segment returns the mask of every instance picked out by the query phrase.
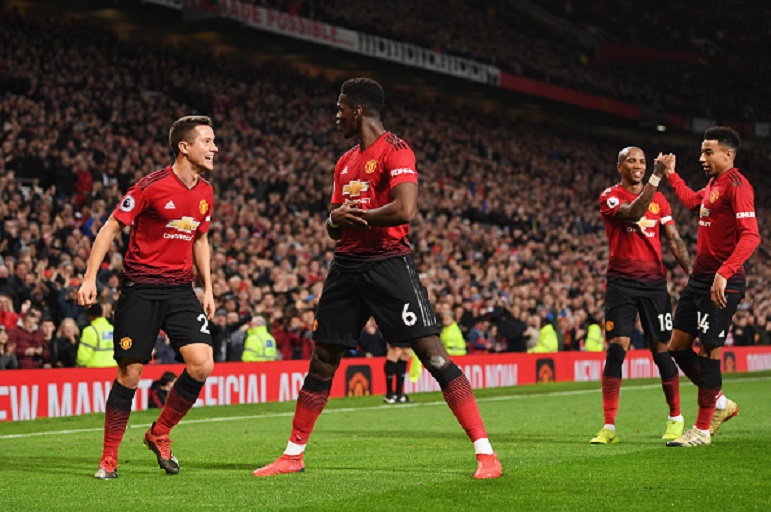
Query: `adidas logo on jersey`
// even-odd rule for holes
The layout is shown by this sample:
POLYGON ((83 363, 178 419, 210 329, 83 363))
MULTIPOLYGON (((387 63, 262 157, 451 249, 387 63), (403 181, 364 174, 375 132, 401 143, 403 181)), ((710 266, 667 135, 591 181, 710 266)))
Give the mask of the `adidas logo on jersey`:
POLYGON ((346 166, 341 173, 341 175, 349 173, 348 172, 348 167, 346 166))
POLYGON ((169 200, 166 204, 164 208, 165 210, 175 209, 176 207, 172 200, 169 200))

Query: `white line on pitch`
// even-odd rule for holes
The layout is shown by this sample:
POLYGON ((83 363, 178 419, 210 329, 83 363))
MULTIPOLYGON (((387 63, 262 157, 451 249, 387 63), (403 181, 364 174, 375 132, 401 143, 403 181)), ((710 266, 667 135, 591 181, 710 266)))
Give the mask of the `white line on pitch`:
MULTIPOLYGON (((601 392, 601 389, 588 389, 584 390, 562 391, 539 393, 520 394, 485 398, 476 398, 479 403, 521 399, 578 395, 601 392)), ((216 422, 222 422, 289 417, 294 416, 294 411, 290 412, 262 414, 258 415, 238 416, 185 420, 183 425, 216 422)), ((359 412, 383 409, 392 409, 396 407, 417 407, 441 405, 446 405, 445 401, 436 401, 393 405, 383 405, 371 407, 358 407, 325 409, 323 414, 359 412)), ((0 440, 53 435, 62 435, 92 432, 101 432, 104 428, 77 429, 52 431, 32 432, 28 433, 0 435, 0 440)), ((649 384, 647 385, 628 386, 622 387, 622 391, 643 390, 659 388, 661 384, 649 384)), ((771 380, 771 376, 765 377, 735 378, 728 382, 751 382, 771 380)), ((128 429, 147 428, 150 424, 135 424, 127 427, 128 429)))

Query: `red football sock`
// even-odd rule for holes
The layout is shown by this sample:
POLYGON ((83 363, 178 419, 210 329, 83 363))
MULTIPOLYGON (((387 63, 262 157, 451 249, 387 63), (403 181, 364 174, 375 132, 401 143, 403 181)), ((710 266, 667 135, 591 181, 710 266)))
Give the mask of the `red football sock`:
POLYGON ((617 377, 613 377, 602 375, 602 393, 604 417, 605 424, 611 425, 615 425, 615 421, 617 413, 619 400, 619 395, 622 379, 617 377))
POLYGON ((194 405, 196 400, 188 400, 179 393, 173 386, 168 395, 166 403, 153 429, 153 434, 159 436, 168 435, 172 428, 177 425, 180 421, 194 405))
POLYGON ((292 433, 289 440, 296 444, 306 444, 311 434, 317 419, 327 404, 330 390, 310 391, 304 388, 300 392, 297 400, 295 414, 294 413, 292 433))
POLYGON ((669 408, 669 416, 674 417, 681 415, 679 385, 679 375, 675 375, 674 377, 668 378, 662 378, 662 386, 669 408))
POLYGON ((706 389, 699 386, 698 395, 698 402, 699 408, 695 427, 701 430, 709 431, 715 408, 715 405, 722 388, 718 388, 706 389))
POLYGON ((469 382, 464 374, 452 380, 448 384, 443 390, 443 394, 446 402, 473 443, 482 438, 487 438, 487 434, 472 390, 469 382))
POLYGON ((108 404, 105 410, 104 442, 103 449, 102 458, 111 457, 117 461, 118 459, 118 449, 124 435, 130 414, 130 410, 120 410, 108 404))

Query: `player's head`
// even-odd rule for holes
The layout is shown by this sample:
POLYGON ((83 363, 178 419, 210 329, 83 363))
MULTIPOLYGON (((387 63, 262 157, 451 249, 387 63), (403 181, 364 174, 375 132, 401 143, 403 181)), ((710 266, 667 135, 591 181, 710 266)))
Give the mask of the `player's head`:
POLYGON ((645 174, 646 166, 646 161, 644 152, 638 147, 631 146, 623 149, 618 153, 617 169, 621 176, 623 185, 636 185, 642 182, 645 174))
POLYGON ((704 134, 704 139, 702 143, 700 162, 705 172, 709 176, 718 176, 734 167, 734 162, 736 154, 741 142, 739 134, 734 130, 728 127, 720 126, 715 126, 706 130, 704 134))
POLYGON ((345 137, 349 138, 358 135, 363 118, 370 118, 379 119, 384 102, 384 92, 382 86, 377 82, 368 78, 356 78, 348 80, 342 84, 338 104, 337 123, 338 127, 345 137))
POLYGON ((213 170, 213 158, 218 149, 214 143, 213 121, 207 116, 186 116, 177 120, 172 126, 169 133, 169 144, 176 160, 183 158, 188 160, 196 170, 213 170))

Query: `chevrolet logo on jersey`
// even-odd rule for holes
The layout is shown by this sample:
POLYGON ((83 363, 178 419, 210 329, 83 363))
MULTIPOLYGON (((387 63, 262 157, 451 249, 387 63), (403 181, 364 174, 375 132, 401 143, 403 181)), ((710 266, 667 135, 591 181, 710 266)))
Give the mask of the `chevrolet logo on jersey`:
POLYGON ((700 217, 706 217, 710 216, 711 210, 702 205, 700 208, 700 217))
POLYGON ((200 222, 196 221, 191 217, 184 216, 180 219, 176 219, 169 222, 165 227, 172 228, 185 233, 190 233, 196 229, 199 226, 200 222))
POLYGON ((658 221, 654 219, 649 219, 645 217, 642 217, 635 223, 639 228, 641 232, 647 237, 651 237, 655 236, 655 232, 645 231, 650 228, 651 229, 655 227, 658 221))
POLYGON ((355 180, 350 182, 343 187, 343 193, 351 196, 352 197, 357 197, 361 195, 361 192, 367 191, 369 188, 369 182, 363 182, 355 180))

